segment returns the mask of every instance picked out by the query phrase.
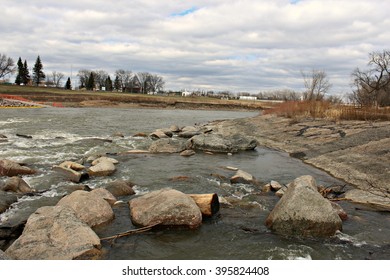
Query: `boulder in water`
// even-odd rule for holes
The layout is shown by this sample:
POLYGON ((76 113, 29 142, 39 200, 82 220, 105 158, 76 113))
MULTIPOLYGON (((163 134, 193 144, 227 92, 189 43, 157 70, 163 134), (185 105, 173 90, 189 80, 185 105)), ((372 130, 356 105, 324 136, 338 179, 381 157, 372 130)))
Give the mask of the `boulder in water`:
POLYGON ((66 196, 59 201, 56 205, 69 207, 74 210, 78 218, 92 227, 104 224, 114 219, 114 213, 109 203, 98 193, 89 192, 78 190, 66 196))
POLYGON ((67 207, 57 206, 52 207, 47 206, 37 209, 29 218, 21 236, 6 250, 6 254, 14 259, 33 260, 61 260, 84 259, 95 259, 100 257, 101 253, 100 249, 101 247, 100 239, 92 229, 79 219, 73 210, 67 207))
POLYGON ((192 228, 196 228, 200 226, 202 222, 202 214, 199 208, 193 199, 191 199, 188 195, 173 189, 167 188, 162 190, 154 191, 129 201, 130 213, 132 222, 136 225, 143 226, 149 226, 157 224, 161 226, 176 226, 192 228))
POLYGON ((342 229, 342 221, 328 200, 322 197, 317 188, 315 180, 312 176, 302 176, 294 180, 266 219, 266 225, 275 232, 285 235, 290 235, 309 236, 322 237, 333 236, 337 231, 342 229))

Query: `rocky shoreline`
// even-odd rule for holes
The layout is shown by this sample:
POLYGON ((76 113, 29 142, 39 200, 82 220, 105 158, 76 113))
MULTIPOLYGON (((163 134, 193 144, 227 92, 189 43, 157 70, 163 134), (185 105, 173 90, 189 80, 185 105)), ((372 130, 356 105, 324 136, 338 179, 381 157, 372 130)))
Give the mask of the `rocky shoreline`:
MULTIPOLYGON (((233 167, 226 167, 236 173, 229 179, 231 184, 247 184, 256 187, 259 193, 270 194, 282 197, 264 222, 270 230, 282 235, 297 235, 305 237, 330 237, 342 230, 342 222, 348 215, 334 200, 348 200, 362 205, 372 210, 390 211, 389 190, 389 160, 386 156, 389 151, 389 123, 344 122, 336 123, 324 120, 308 120, 294 121, 269 115, 250 118, 213 122, 204 125, 180 128, 176 126, 162 128, 144 136, 150 144, 148 150, 131 150, 127 153, 176 153, 182 156, 193 156, 197 153, 223 153, 232 155, 243 151, 255 149, 258 144, 287 152, 296 157, 354 185, 356 189, 348 190, 319 186, 312 176, 302 176, 284 186, 275 181, 262 185, 253 175, 233 167), (372 165, 372 169, 366 169, 372 165)), ((94 231, 94 227, 105 225, 115 219, 112 207, 121 202, 118 198, 135 194, 130 183, 117 181, 115 185, 92 190, 81 183, 92 177, 111 176, 121 164, 116 159, 102 155, 86 158, 81 158, 78 162, 66 161, 52 168, 70 182, 77 183, 67 190, 68 196, 53 199, 44 207, 32 210, 23 222, 13 228, 1 227, 0 234, 3 239, 9 238, 14 239, 4 253, 0 251, 0 258, 27 259, 101 259, 101 241, 94 231)), ((203 199, 202 206, 189 195, 172 189, 164 189, 128 199, 132 224, 150 229, 156 226, 197 228, 201 225, 205 207, 219 209, 219 203, 224 207, 232 206, 231 201, 221 198, 215 201, 216 194, 206 194, 210 199, 203 199)), ((0 197, 3 212, 22 195, 40 195, 23 180, 23 176, 34 174, 35 170, 6 159, 0 159, 0 175, 8 178, 1 185, 0 197)))

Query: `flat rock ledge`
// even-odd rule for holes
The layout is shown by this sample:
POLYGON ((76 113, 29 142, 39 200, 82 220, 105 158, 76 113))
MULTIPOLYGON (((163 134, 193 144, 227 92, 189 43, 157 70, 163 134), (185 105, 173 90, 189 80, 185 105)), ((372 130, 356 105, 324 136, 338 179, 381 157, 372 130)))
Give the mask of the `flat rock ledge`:
POLYGON ((67 207, 59 206, 48 206, 40 208, 30 216, 22 234, 5 252, 11 259, 36 260, 61 260, 84 259, 98 259, 101 255, 101 246, 100 239, 92 229, 78 218, 73 210, 67 207))
POLYGON ((202 222, 202 214, 199 208, 193 199, 187 195, 179 191, 168 188, 151 192, 142 196, 129 201, 130 214, 133 224, 140 226, 149 226, 159 224, 159 226, 174 227, 198 228, 202 222))

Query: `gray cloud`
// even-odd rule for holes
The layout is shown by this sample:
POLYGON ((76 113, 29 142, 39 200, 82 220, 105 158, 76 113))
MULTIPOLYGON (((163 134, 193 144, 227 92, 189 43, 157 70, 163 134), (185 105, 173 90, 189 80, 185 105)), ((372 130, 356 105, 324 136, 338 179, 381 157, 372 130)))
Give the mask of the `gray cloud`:
POLYGON ((191 1, 162 1, 158 0, 128 1, 50 1, 2 0, 0 4, 1 14, 0 20, 1 52, 17 59, 20 55, 32 66, 38 53, 41 57, 46 71, 60 71, 70 75, 71 67, 74 73, 83 68, 92 69, 103 69, 111 73, 120 68, 157 73, 165 77, 167 89, 207 89, 257 92, 264 89, 289 88, 300 90, 303 86, 300 71, 309 71, 314 68, 326 70, 333 85, 332 92, 338 95, 349 90, 350 74, 355 67, 365 67, 369 52, 387 48, 390 35, 388 13, 390 2, 381 0, 310 0, 292 1, 288 0, 260 1, 241 0, 191 1))

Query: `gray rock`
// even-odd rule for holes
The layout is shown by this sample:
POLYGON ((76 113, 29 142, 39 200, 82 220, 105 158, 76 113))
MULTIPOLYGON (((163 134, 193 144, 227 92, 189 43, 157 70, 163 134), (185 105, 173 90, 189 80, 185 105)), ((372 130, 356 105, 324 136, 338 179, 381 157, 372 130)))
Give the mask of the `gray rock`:
POLYGON ((168 138, 170 139, 160 139, 153 142, 149 148, 149 152, 154 153, 179 153, 185 150, 185 143, 182 141, 175 139, 174 139, 168 138))
POLYGON ((202 133, 198 130, 191 130, 187 131, 183 131, 178 134, 178 137, 185 138, 191 138, 197 135, 199 135, 202 133))
POLYGON ((256 148, 258 142, 254 139, 243 136, 237 134, 232 136, 226 137, 220 134, 208 133, 210 134, 203 134, 197 135, 188 140, 187 144, 187 148, 192 149, 196 149, 213 152, 226 153, 234 153, 240 151, 248 150, 252 150, 256 148))
POLYGON ((79 220, 73 210, 67 207, 56 206, 54 207, 42 207, 29 217, 22 235, 6 250, 6 254, 14 259, 35 260, 61 260, 84 259, 95 259, 100 257, 101 253, 100 249, 101 247, 100 240, 94 231, 83 222, 79 220))
POLYGON ((155 224, 159 224, 162 226, 178 226, 192 228, 196 228, 200 226, 202 222, 202 215, 200 210, 194 201, 187 195, 179 191, 167 188, 149 193, 129 201, 130 213, 132 222, 136 225, 143 226, 147 226, 155 224))
POLYGON ((293 182, 268 216, 266 220, 266 225, 274 231, 283 235, 315 236, 322 237, 333 236, 337 231, 342 229, 342 221, 332 206, 330 202, 321 196, 317 190, 315 179, 311 176, 301 176, 293 181, 293 182))
POLYGON ((133 195, 135 194, 135 192, 132 187, 135 185, 130 182, 129 182, 122 180, 117 180, 108 184, 105 188, 112 194, 116 197, 122 196, 133 195))
POLYGON ((9 193, 2 191, 0 191, 0 213, 2 213, 6 211, 10 206, 13 203, 17 201, 17 195, 13 194, 14 193, 9 193))
POLYGON ((114 213, 109 203, 102 197, 97 193, 82 191, 76 191, 61 199, 57 204, 59 206, 64 206, 69 207, 74 210, 78 218, 92 227, 107 223, 113 219, 114 219, 114 213))
POLYGON ((10 160, 5 159, 1 159, 0 162, 0 176, 6 176, 11 177, 21 175, 25 175, 34 174, 37 172, 36 171, 25 166, 22 166, 19 164, 10 160))

